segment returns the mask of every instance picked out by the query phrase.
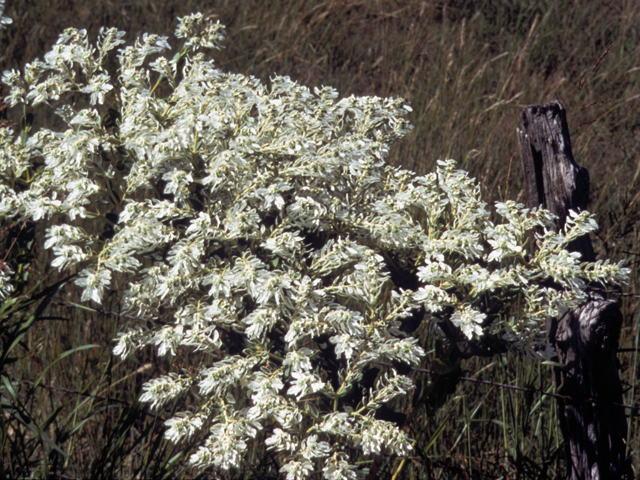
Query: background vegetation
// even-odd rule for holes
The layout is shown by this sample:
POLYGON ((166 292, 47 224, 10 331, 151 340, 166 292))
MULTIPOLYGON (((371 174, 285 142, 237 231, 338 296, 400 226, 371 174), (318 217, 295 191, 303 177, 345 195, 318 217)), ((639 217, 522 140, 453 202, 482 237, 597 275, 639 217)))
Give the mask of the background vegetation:
MULTIPOLYGON (((344 95, 402 96, 414 107, 410 117, 415 129, 403 143, 396 146, 391 160, 422 173, 429 172, 438 158, 453 158, 481 182, 486 200, 525 199, 515 133, 522 107, 559 98, 567 110, 576 161, 590 170, 592 181, 592 208, 601 226, 595 246, 599 256, 617 261, 628 257, 633 279, 621 302, 625 319, 621 342, 621 378, 628 384, 624 403, 639 406, 637 373, 638 317, 640 226, 640 4, 634 0, 603 1, 515 0, 238 0, 159 2, 152 0, 37 0, 8 0, 5 14, 14 20, 0 36, 0 68, 18 68, 47 51, 65 27, 86 28, 92 38, 104 24, 127 31, 130 40, 144 32, 171 34, 179 16, 198 11, 217 17, 228 28, 227 48, 216 55, 220 68, 256 76, 266 81, 276 72, 309 86, 332 85, 344 95)), ((0 368, 2 372, 0 434, 4 473, 10 477, 29 475, 39 478, 190 478, 190 473, 174 467, 183 463, 182 447, 169 445, 162 438, 162 425, 171 412, 153 415, 136 401, 143 382, 170 367, 152 355, 120 363, 109 353, 116 333, 124 328, 128 319, 118 314, 118 299, 112 297, 101 312, 78 306, 72 288, 46 289, 58 280, 45 263, 30 262, 40 233, 36 227, 3 224, 1 259, 21 269, 24 297, 0 310, 0 368)), ((552 391, 549 367, 524 359, 505 356, 466 362, 461 373, 477 381, 462 380, 440 409, 419 413, 412 422, 417 454, 402 469, 403 478, 550 478, 563 473, 562 439, 557 428, 554 399, 540 395, 477 382, 488 381, 552 391)), ((629 451, 640 472, 638 409, 629 409, 629 451)), ((379 478, 391 478, 398 465, 381 464, 379 478)), ((425 341, 432 342, 429 331, 421 331, 425 341)), ((265 456, 264 473, 270 470, 269 458, 265 456)), ((268 478, 258 471, 254 478, 268 478)))

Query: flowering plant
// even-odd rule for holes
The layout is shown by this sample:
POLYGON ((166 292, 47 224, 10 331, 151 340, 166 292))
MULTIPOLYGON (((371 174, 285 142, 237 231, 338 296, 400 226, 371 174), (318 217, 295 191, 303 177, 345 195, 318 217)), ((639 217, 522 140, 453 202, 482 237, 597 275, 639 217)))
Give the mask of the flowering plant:
POLYGON ((328 86, 312 91, 284 77, 274 77, 267 86, 253 77, 221 72, 201 50, 220 48, 224 27, 197 14, 180 19, 175 36, 185 39, 183 48, 170 59, 162 54, 170 48, 166 37, 148 34, 118 51, 119 71, 114 78, 107 70, 107 59, 123 41, 124 32, 104 28, 93 46, 84 30, 67 29, 47 55, 26 65, 23 72, 5 71, 2 81, 11 88, 7 103, 24 109, 20 128, 0 127, 0 217, 33 220, 46 227, 45 247, 54 253, 53 268, 78 272, 74 283, 82 289, 82 300, 100 303, 114 291, 134 323, 117 337, 115 354, 125 357, 146 346, 156 346, 160 355, 198 355, 201 367, 171 372, 146 383, 141 399, 157 409, 189 393, 195 398, 190 407, 167 421, 166 437, 176 442, 201 439, 190 460, 197 468, 233 472, 255 459, 246 453, 260 443, 273 453, 288 480, 311 478, 354 479, 358 455, 408 455, 412 444, 402 426, 375 417, 380 408, 408 397, 414 385, 404 366, 420 366, 425 350, 403 328, 403 320, 416 315, 456 333, 458 341, 495 337, 510 347, 542 358, 550 353, 544 337, 544 319, 585 300, 588 283, 625 283, 629 270, 607 262, 581 263, 578 255, 565 251, 568 242, 597 228, 588 212, 572 213, 562 233, 553 233, 554 217, 544 210, 528 210, 513 202, 497 203, 496 212, 504 221, 494 224, 476 183, 450 161, 440 161, 435 172, 422 176, 384 163, 391 144, 410 130, 405 114, 412 109, 401 99, 342 97, 328 86), (34 111, 40 106, 54 106, 63 128, 34 128, 34 111), (538 249, 531 255, 525 246, 534 231, 538 249), (362 377, 375 368, 376 377, 366 384, 362 377))

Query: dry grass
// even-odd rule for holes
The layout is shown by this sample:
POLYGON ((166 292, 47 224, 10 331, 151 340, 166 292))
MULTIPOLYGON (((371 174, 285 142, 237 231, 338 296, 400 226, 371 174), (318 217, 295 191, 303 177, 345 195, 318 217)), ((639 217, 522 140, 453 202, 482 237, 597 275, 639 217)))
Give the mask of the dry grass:
MULTIPOLYGON (((601 229, 595 245, 599 256, 616 261, 627 257, 634 271, 628 293, 621 301, 626 320, 621 341, 621 376, 629 385, 625 403, 638 404, 637 355, 640 333, 638 319, 640 232, 640 4, 634 0, 603 1, 453 0, 237 0, 162 2, 148 1, 14 0, 5 11, 15 22, 0 36, 1 69, 18 68, 35 57, 41 57, 65 27, 85 27, 94 36, 102 24, 128 31, 130 39, 144 32, 171 33, 178 17, 197 10, 216 17, 228 27, 227 48, 216 57, 222 69, 251 74, 265 80, 277 72, 310 86, 332 85, 345 95, 403 96, 412 104, 414 131, 393 152, 391 160, 423 173, 430 171, 438 158, 455 158, 481 182, 487 199, 524 199, 515 131, 522 107, 558 98, 567 110, 576 161, 590 170, 592 181, 592 211, 597 213, 601 229)), ((177 478, 184 474, 172 467, 183 460, 176 449, 163 443, 159 434, 162 422, 134 403, 143 380, 169 367, 151 356, 121 365, 110 356, 108 347, 74 352, 49 368, 62 353, 86 344, 107 345, 128 319, 61 305, 49 305, 45 318, 34 323, 14 350, 17 360, 4 370, 17 378, 35 381, 43 373, 42 383, 90 394, 121 399, 134 405, 24 385, 14 393, 52 443, 35 430, 11 424, 10 437, 3 438, 5 467, 15 464, 37 469, 33 475, 44 478, 46 470, 84 478, 177 478), (8 455, 11 446, 23 453, 21 458, 8 455), (68 456, 56 453, 53 443, 68 456)), ((561 439, 556 428, 553 399, 464 382, 437 413, 416 417, 414 430, 421 440, 417 455, 403 470, 404 478, 551 478, 563 470, 561 439)), ((479 378, 549 389, 549 368, 511 356, 467 363, 464 367, 479 378)), ((630 410, 629 446, 637 472, 640 468, 640 437, 635 412, 630 410)), ((73 301, 73 292, 61 291, 55 301, 73 301)), ((47 266, 32 264, 32 274, 45 274, 47 266)), ((396 468, 392 462, 381 470, 383 478, 396 468)), ((117 302, 105 309, 117 312, 117 302)))

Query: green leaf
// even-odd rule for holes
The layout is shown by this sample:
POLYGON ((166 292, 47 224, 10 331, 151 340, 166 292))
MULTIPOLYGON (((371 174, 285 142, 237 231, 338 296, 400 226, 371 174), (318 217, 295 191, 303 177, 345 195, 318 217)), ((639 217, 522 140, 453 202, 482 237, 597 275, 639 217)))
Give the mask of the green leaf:
POLYGON ((104 348, 103 346, 95 344, 90 344, 76 347, 63 353, 56 358, 53 362, 46 367, 34 383, 34 387, 37 387, 44 378, 47 372, 56 364, 61 360, 72 354, 85 350, 93 348, 104 348))

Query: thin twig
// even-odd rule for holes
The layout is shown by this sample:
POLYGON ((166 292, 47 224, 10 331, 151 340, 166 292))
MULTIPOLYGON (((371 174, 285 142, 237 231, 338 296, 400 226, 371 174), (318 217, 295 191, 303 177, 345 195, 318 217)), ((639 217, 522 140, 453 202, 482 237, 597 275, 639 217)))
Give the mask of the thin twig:
MULTIPOLYGON (((573 397, 556 393, 546 392, 544 390, 527 387, 522 387, 485 380, 481 380, 470 377, 460 376, 458 380, 469 382, 483 384, 497 387, 505 389, 520 391, 532 393, 536 393, 555 398, 571 402, 579 400, 573 397)), ((423 373, 428 373, 432 375, 437 375, 437 372, 431 370, 414 367, 411 367, 411 370, 423 373)), ((636 406, 611 402, 611 404, 617 406, 634 410, 640 410, 640 406, 636 406)), ((596 403, 595 399, 588 397, 580 400, 587 402, 596 403)), ((393 364, 377 361, 375 363, 378 364, 393 367, 393 364)))
POLYGON ((51 303, 55 305, 71 308, 82 310, 92 311, 96 313, 118 317, 122 317, 130 319, 144 321, 148 321, 152 319, 148 318, 140 317, 105 310, 98 308, 94 308, 82 306, 75 304, 59 300, 53 300, 51 303))
MULTIPOLYGON (((91 394, 60 387, 39 383, 36 387, 73 394, 104 400, 111 401, 131 406, 134 404, 132 402, 111 397, 106 397, 104 396, 91 394)), ((9 375, 3 373, 3 375, 12 381, 32 386, 36 386, 34 382, 26 380, 17 379, 9 375)))

